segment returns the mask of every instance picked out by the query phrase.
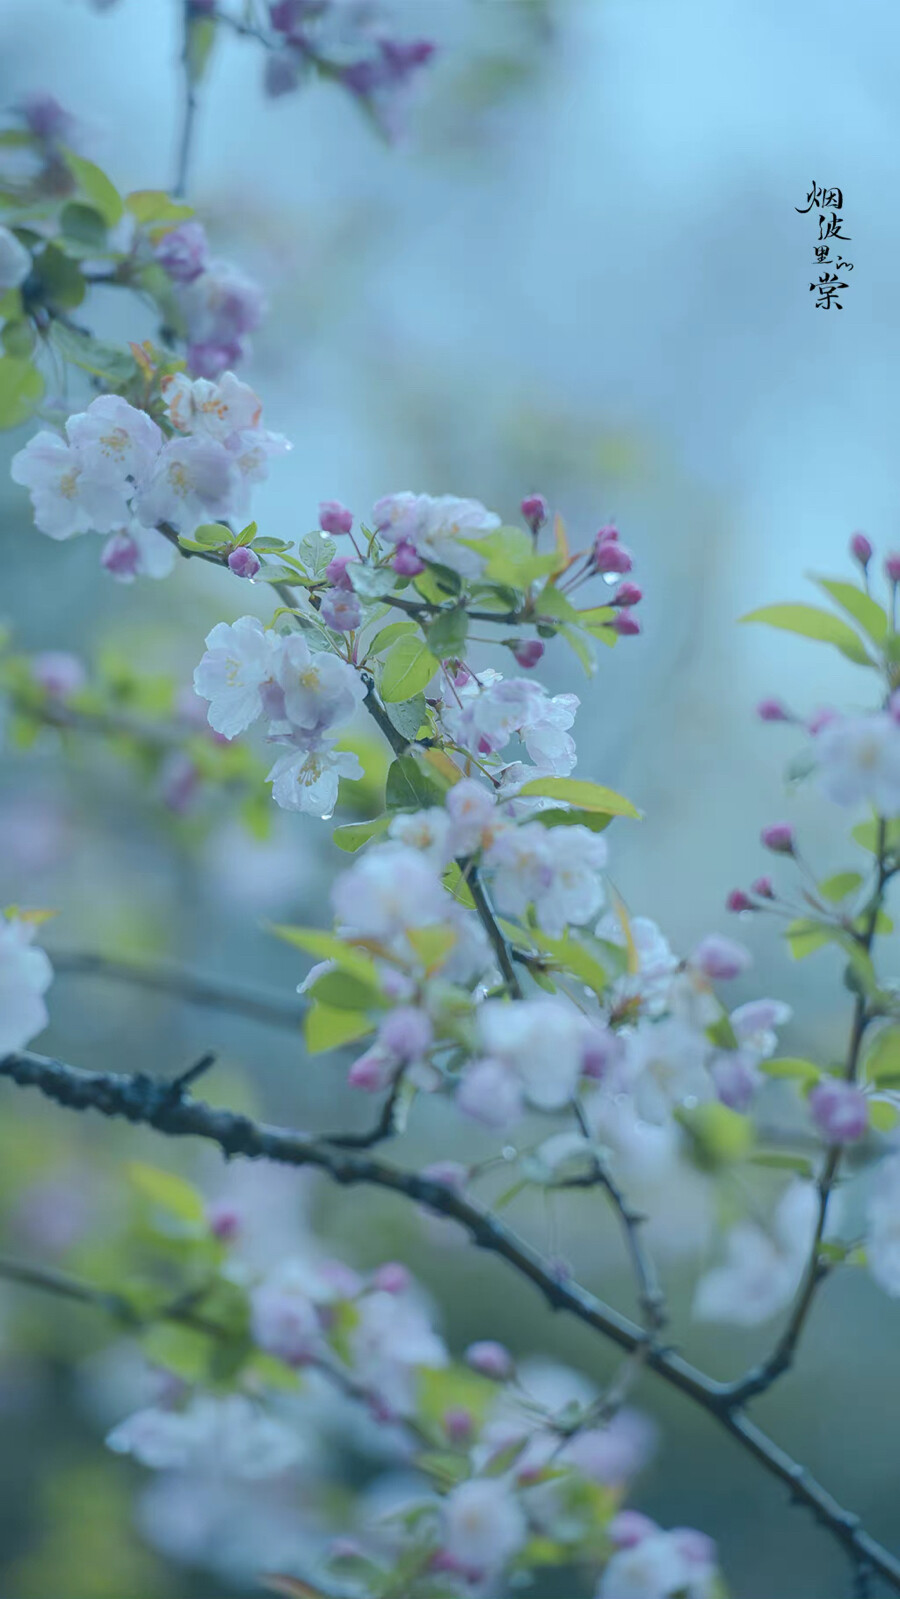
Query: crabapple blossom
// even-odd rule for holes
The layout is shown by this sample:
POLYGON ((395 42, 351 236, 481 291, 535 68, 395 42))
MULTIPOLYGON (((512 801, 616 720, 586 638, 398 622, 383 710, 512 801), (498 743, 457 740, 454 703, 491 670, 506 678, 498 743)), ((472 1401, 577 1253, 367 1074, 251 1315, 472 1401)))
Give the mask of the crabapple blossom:
POLYGON ((320 605, 320 616, 327 626, 338 632, 352 632, 359 628, 362 620, 362 608, 359 598, 354 594, 337 588, 323 593, 320 605))
POLYGON ((868 1101, 862 1091, 854 1084, 825 1077, 810 1092, 808 1102, 813 1122, 829 1143, 840 1144, 854 1142, 865 1136, 869 1121, 868 1101))
POLYGON ((139 487, 143 484, 157 459, 164 442, 161 430, 147 413, 134 407, 117 395, 102 395, 94 399, 85 411, 70 416, 66 423, 67 438, 84 463, 86 471, 96 480, 117 484, 131 483, 139 487))
POLYGON ((894 1153, 883 1160, 877 1168, 866 1211, 867 1230, 866 1237, 866 1256, 869 1269, 876 1283, 893 1298, 900 1298, 900 1154, 894 1153))
POLYGON ((698 1282, 692 1311, 698 1319, 727 1322, 750 1327, 766 1321, 790 1303, 798 1288, 806 1265, 815 1229, 818 1203, 815 1185, 798 1180, 791 1183, 778 1203, 770 1230, 765 1230, 754 1221, 742 1221, 730 1230, 726 1239, 725 1262, 707 1272, 698 1282))
POLYGON ((449 790, 445 801, 446 811, 450 824, 450 846, 452 855, 468 855, 489 844, 498 819, 495 799, 491 791, 474 779, 462 779, 449 790))
POLYGON ((397 545, 390 563, 393 570, 399 575, 407 577, 415 577, 425 570, 425 563, 416 552, 412 544, 405 540, 401 540, 397 545))
MULTIPOLYGON (((327 651, 311 652, 305 638, 296 632, 278 640, 275 665, 275 678, 283 694, 284 716, 291 727, 310 737, 331 730, 347 721, 364 701, 365 690, 359 675, 349 664, 327 651)), ((275 722, 281 721, 277 712, 273 712, 275 722)))
POLYGON ((196 376, 214 379, 246 354, 245 336, 259 326, 265 306, 264 296, 258 285, 228 262, 213 258, 200 273, 189 281, 176 284, 176 297, 187 328, 189 370, 196 376))
POLYGON ((707 1069, 708 1043, 701 1033, 675 1016, 666 1016, 658 1021, 642 1020, 634 1030, 625 1035, 627 1072, 635 1107, 639 1115, 648 1123, 665 1124, 676 1107, 687 1102, 702 1102, 712 1097, 712 1085, 707 1069))
POLYGON ((596 1599, 677 1599, 714 1599, 716 1586, 716 1565, 715 1548, 709 1540, 689 1529, 678 1529, 668 1532, 655 1528, 636 1540, 619 1548, 606 1567, 597 1590, 596 1599))
POLYGON ((238 486, 236 468, 232 457, 221 442, 203 436, 175 437, 165 444, 147 480, 135 498, 135 513, 145 525, 154 526, 162 522, 169 523, 179 531, 188 534, 203 521, 226 518, 231 512, 238 486))
POLYGON ((176 432, 207 436, 224 443, 233 435, 257 428, 262 410, 261 402, 253 389, 237 378, 233 372, 227 371, 215 382, 201 378, 192 380, 182 372, 163 379, 162 388, 168 417, 176 432))
POLYGON ((828 799, 842 806, 857 806, 869 802, 880 815, 891 817, 900 813, 900 728, 888 713, 876 712, 852 717, 838 717, 826 723, 815 737, 815 754, 818 784, 828 799))
POLYGON ((514 1362, 510 1353, 502 1344, 491 1340, 480 1340, 470 1345, 465 1352, 465 1360, 472 1369, 494 1380, 504 1382, 512 1376, 514 1369, 514 1362))
POLYGON ((244 616, 231 625, 219 622, 206 637, 206 652, 194 672, 193 683, 197 695, 209 702, 208 719, 211 727, 229 740, 247 729, 264 711, 263 687, 274 682, 278 658, 278 638, 255 617, 244 616))
POLYGON ((750 953, 745 947, 728 938, 718 935, 707 935, 695 949, 690 959, 693 966, 706 977, 715 981, 732 980, 745 972, 751 963, 750 953))
POLYGON ((13 457, 10 470, 13 481, 30 490, 36 528, 55 540, 64 540, 85 531, 110 532, 128 520, 127 484, 123 478, 98 477, 89 467, 82 454, 57 434, 43 429, 31 438, 23 449, 13 457))
POLYGON ((295 1463, 302 1450, 294 1430, 272 1416, 251 1399, 237 1392, 219 1398, 200 1394, 192 1398, 183 1409, 150 1408, 134 1413, 112 1430, 105 1441, 114 1453, 128 1454, 153 1469, 209 1470, 221 1475, 250 1480, 277 1475, 295 1463))
POLYGON ((389 837, 419 852, 435 867, 439 869, 447 865, 454 855, 462 852, 456 843, 450 817, 446 809, 433 807, 426 810, 412 813, 395 815, 389 824, 388 833, 389 837))
MULTIPOLYGON (((625 973, 614 981, 611 997, 614 1005, 637 1001, 648 1015, 658 1014, 664 1008, 671 981, 680 964, 657 924, 649 917, 635 916, 629 919, 628 929, 637 964, 637 971, 625 973)), ((601 919, 595 930, 598 938, 625 948, 626 943, 625 929, 618 915, 610 913, 601 919)))
POLYGON ((426 1012, 415 1006, 400 1006, 391 1011, 378 1028, 378 1044, 390 1055, 401 1063, 417 1060, 426 1055, 433 1041, 433 1027, 426 1012))
POLYGON ((446 913, 446 895, 439 876, 421 854, 404 844, 390 842, 366 850, 355 864, 337 879, 332 889, 332 904, 338 921, 360 936, 389 942, 410 929, 442 921, 446 913))
POLYGON ((0 916, 0 1057, 22 1049, 48 1024, 48 1011, 43 997, 53 978, 52 966, 45 952, 33 944, 37 929, 35 923, 16 915, 0 916))
POLYGON ((410 1416, 414 1408, 415 1375, 418 1368, 442 1368, 449 1362, 446 1347, 431 1325, 424 1308, 413 1293, 399 1293, 377 1289, 361 1294, 354 1304, 358 1317, 348 1337, 349 1357, 355 1378, 377 1402, 381 1413, 394 1417, 410 1416))
POLYGON ((497 905, 505 914, 522 915, 531 903, 541 926, 551 937, 561 937, 568 924, 583 924, 595 917, 604 900, 601 872, 607 861, 607 847, 604 839, 583 826, 546 828, 536 821, 499 829, 484 856, 484 864, 490 875, 497 905))
POLYGON ((345 535, 351 532, 353 524, 353 513, 340 502, 335 500, 319 502, 319 526, 322 531, 331 535, 345 535))
POLYGON ((477 1032, 482 1056, 466 1069, 456 1101, 466 1113, 495 1126, 514 1118, 524 1096, 537 1109, 558 1110, 570 1102, 579 1081, 589 1028, 583 1017, 557 999, 545 998, 510 1003, 500 1000, 485 1000, 477 1012, 477 1032))
POLYGON ((441 1537, 443 1548, 455 1565, 474 1579, 501 1568, 524 1544, 528 1535, 527 1518, 517 1497, 507 1482, 500 1478, 473 1478, 454 1487, 442 1502, 441 1537))
POLYGON ((55 698, 63 699, 83 688, 87 681, 87 673, 82 661, 76 655, 60 651, 45 651, 31 657, 30 666, 33 679, 45 692, 55 698))
POLYGON ((250 1292, 252 1336, 260 1348, 294 1366, 302 1365, 313 1357, 321 1345, 322 1331, 319 1315, 311 1290, 314 1286, 309 1270, 303 1264, 287 1261, 250 1292))
POLYGON ((29 275, 32 265, 31 254, 14 233, 7 226, 0 225, 0 295, 19 287, 29 275))
POLYGON ((474 540, 500 526, 500 518, 477 501, 447 496, 435 497, 407 491, 380 499, 373 509, 373 525, 382 538, 389 543, 410 546, 421 560, 442 564, 464 576, 477 576, 481 569, 481 556, 467 548, 463 540, 474 540))
POLYGON ((330 818, 337 802, 340 779, 359 780, 364 774, 359 758, 353 752, 336 750, 325 743, 314 747, 291 748, 275 761, 265 780, 272 784, 273 799, 282 809, 300 811, 324 819, 330 818))

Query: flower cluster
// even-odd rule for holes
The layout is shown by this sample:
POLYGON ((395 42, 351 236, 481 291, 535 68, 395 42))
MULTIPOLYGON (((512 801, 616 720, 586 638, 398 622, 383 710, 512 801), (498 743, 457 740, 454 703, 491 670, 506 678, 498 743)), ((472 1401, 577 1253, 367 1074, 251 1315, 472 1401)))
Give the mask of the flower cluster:
POLYGON ((232 625, 219 623, 206 638, 207 649, 193 676, 196 693, 209 702, 209 726, 230 741, 263 715, 269 720, 269 739, 286 747, 268 775, 276 802, 285 809, 328 817, 336 804, 339 778, 361 778, 363 769, 356 755, 335 748, 335 741, 366 696, 359 674, 347 663, 323 651, 313 654, 301 634, 280 635, 263 627, 257 618, 245 615, 232 625))
POLYGON ((250 351, 246 337, 260 325, 265 309, 264 295, 258 285, 230 262, 210 256, 205 230, 198 220, 192 218, 165 232, 155 246, 154 257, 172 281, 177 309, 184 325, 188 369, 194 376, 213 380, 242 361, 250 351))
POLYGON ((346 7, 337 0, 270 0, 269 17, 275 47, 265 60, 265 87, 268 94, 278 96, 293 92, 309 73, 317 70, 341 84, 375 116, 384 131, 393 137, 402 129, 404 109, 412 82, 434 54, 435 44, 425 39, 400 39, 389 33, 376 7, 346 7))
POLYGON ((12 478, 30 490, 36 527, 58 541, 89 530, 109 535, 101 557, 103 566, 122 582, 140 575, 163 577, 171 571, 175 555, 174 543, 159 527, 188 536, 202 523, 215 518, 246 516, 252 484, 266 476, 268 459, 290 448, 286 440, 259 427, 260 403, 254 392, 228 371, 217 383, 178 375, 164 381, 165 420, 173 435, 168 437, 150 415, 117 395, 100 395, 85 411, 68 417, 64 436, 42 430, 12 459, 12 478))

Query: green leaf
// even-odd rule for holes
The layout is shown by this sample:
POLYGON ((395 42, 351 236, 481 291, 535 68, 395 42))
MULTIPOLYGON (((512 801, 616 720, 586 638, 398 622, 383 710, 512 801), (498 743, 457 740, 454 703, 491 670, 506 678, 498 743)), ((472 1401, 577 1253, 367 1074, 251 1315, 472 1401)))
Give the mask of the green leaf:
POLYGON ((116 226, 123 213, 123 203, 113 183, 98 166, 70 149, 62 149, 61 153, 66 164, 77 183, 81 193, 90 205, 96 209, 109 227, 116 226))
POLYGON ((575 935, 569 930, 563 939, 552 939, 536 930, 531 934, 536 945, 546 953, 563 969, 599 995, 603 994, 609 983, 609 975, 604 967, 575 935))
POLYGON ((406 936, 410 945, 415 951, 425 968, 426 975, 430 975, 442 965, 446 957, 456 945, 458 941, 457 931, 449 926, 440 924, 419 928, 409 929, 406 936))
POLYGON ((335 828, 332 834, 333 842, 341 849, 349 853, 354 853, 373 838, 379 836, 386 831, 391 819, 388 814, 366 821, 341 825, 335 828))
POLYGON ((893 1102, 877 1100, 869 1100, 869 1123, 876 1131, 884 1133, 892 1131, 897 1125, 900 1120, 900 1107, 893 1102))
POLYGON ((323 974, 306 992, 315 1002, 335 1010, 363 1012, 372 1006, 382 1004, 383 999, 379 988, 363 981, 357 976, 343 970, 335 970, 323 974))
POLYGON ((544 797, 567 802, 585 811, 600 812, 610 816, 626 816, 640 820, 641 814, 629 800, 617 792, 592 782, 558 777, 543 777, 527 782, 519 792, 520 797, 544 797))
POLYGON ((5 323, 0 334, 4 353, 18 359, 29 361, 35 345, 35 333, 30 321, 23 319, 14 321, 10 320, 5 323))
POLYGON ((833 644, 850 660, 862 665, 874 664, 856 633, 844 622, 831 613, 810 605, 799 603, 769 605, 741 617, 741 622, 758 622, 814 640, 833 644))
MULTIPOLYGON (((536 616, 570 624, 577 627, 584 625, 583 616, 557 588, 552 582, 548 582, 534 600, 534 611, 536 616)), ((612 609, 608 615, 613 615, 612 609)))
POLYGON ((86 371, 102 378, 111 388, 122 388, 133 380, 137 372, 137 366, 130 352, 114 345, 106 343, 79 329, 54 320, 50 330, 51 341, 64 359, 86 371))
POLYGON ((411 699, 386 706, 387 715, 393 727, 406 739, 410 741, 414 740, 427 716, 427 710, 424 695, 420 693, 411 699))
POLYGON ((553 808, 535 813, 532 819, 547 827, 582 825, 595 832, 604 831, 614 818, 608 813, 557 809, 553 808))
MULTIPOLYGON (((880 829, 877 819, 873 819, 859 824, 852 829, 851 836, 854 841, 873 854, 877 854, 880 829)), ((900 819, 893 819, 886 824, 885 833, 885 848, 889 851, 900 851, 900 819)))
POLYGON ((502 527, 479 539, 462 539, 458 541, 486 559, 485 576, 498 584, 507 584, 519 591, 526 590, 536 578, 553 572, 558 564, 558 554, 536 555, 532 538, 521 529, 514 527, 502 527))
POLYGON ((378 653, 404 636, 418 633, 417 624, 411 620, 390 622, 376 634, 367 648, 367 654, 378 653))
POLYGON ((822 1077, 822 1070, 812 1062, 802 1058, 782 1057, 764 1060, 759 1063, 761 1072, 772 1078, 796 1080, 806 1086, 811 1086, 822 1077))
POLYGON ((749 1118, 718 1102, 709 1102, 692 1109, 684 1109, 676 1112, 676 1118, 684 1126, 692 1141, 694 1158, 699 1166, 711 1169, 746 1158, 752 1147, 755 1134, 749 1118))
POLYGON ((432 654, 439 659, 457 656, 461 653, 465 646, 468 634, 469 619, 463 606, 456 606, 439 614, 427 629, 426 634, 427 645, 432 654))
POLYGON ((385 793, 385 804, 390 811, 406 809, 420 809, 443 804, 447 788, 431 770, 426 770, 413 754, 397 757, 388 770, 385 793))
POLYGON ((817 577, 813 580, 861 626, 876 645, 880 646, 884 643, 888 630, 888 619, 884 608, 854 583, 817 577))
POLYGON ((369 986, 379 990, 380 986, 377 968, 373 960, 365 951, 346 943, 336 935, 322 930, 284 925, 268 924, 268 931, 285 941, 320 960, 334 961, 338 966, 354 975, 369 986))
POLYGON ((84 298, 86 290, 85 279, 77 263, 55 244, 49 244, 34 260, 34 269, 41 285, 40 296, 46 304, 57 311, 68 311, 78 306, 84 298))
POLYGON ((820 894, 831 903, 838 903, 857 891, 864 881, 862 874, 851 871, 844 871, 835 874, 825 879, 818 885, 820 894))
POLYGON ((614 618, 617 613, 616 608, 611 606, 599 606, 576 612, 579 625, 590 631, 603 633, 609 630, 608 625, 614 618))
POLYGON ((44 392, 44 381, 42 375, 30 361, 5 354, 0 359, 0 429, 15 427, 28 420, 39 404, 44 392))
POLYGON ((596 669, 596 659, 589 639, 601 639, 603 635, 596 633, 592 633, 587 637, 576 627, 564 623, 559 626, 558 631, 575 654, 587 676, 592 677, 596 669))
POLYGON ((867 1081, 883 1086, 891 1086, 900 1085, 900 1026, 890 1025, 879 1031, 867 1055, 865 1063, 865 1075, 867 1081))
POLYGON ((102 253, 107 247, 107 226, 103 215, 94 207, 78 202, 71 202, 64 206, 60 215, 60 225, 65 238, 92 253, 102 253))
POLYGON ((380 690, 382 699, 387 703, 408 700, 425 689, 439 667, 439 663, 422 640, 416 637, 406 636, 396 641, 391 647, 384 661, 381 678, 380 690))
POLYGON ((318 1003, 312 1006, 305 1019, 304 1034, 307 1047, 312 1054, 325 1052, 361 1038, 373 1031, 373 1023, 366 1014, 334 1008, 318 1003))
POLYGON ((144 1357, 152 1367, 161 1368, 190 1383, 201 1383, 208 1380, 211 1349, 211 1336, 193 1327, 167 1322, 158 1322, 142 1335, 140 1342, 144 1357))
POLYGON ((128 1176, 133 1186, 141 1196, 185 1222, 192 1224, 203 1223, 205 1216, 205 1204, 200 1194, 186 1180, 174 1173, 140 1162, 132 1162, 128 1167, 128 1176))
POLYGON ((230 546, 234 541, 234 536, 230 528, 221 523, 214 522, 206 524, 202 524, 195 529, 192 536, 193 541, 205 548, 212 549, 218 549, 226 545, 230 546))
POLYGON ((833 930, 810 918, 797 918, 788 925, 784 935, 793 958, 798 961, 834 941, 833 930))
POLYGON ((125 208, 135 219, 141 225, 166 223, 172 225, 164 231, 170 231, 181 222, 194 215, 194 207, 174 199, 164 190, 139 190, 128 194, 124 201, 125 208))
POLYGON ((786 1151, 761 1151, 750 1153, 749 1159, 752 1164, 769 1169, 792 1171, 809 1180, 816 1174, 814 1164, 808 1157, 786 1151))

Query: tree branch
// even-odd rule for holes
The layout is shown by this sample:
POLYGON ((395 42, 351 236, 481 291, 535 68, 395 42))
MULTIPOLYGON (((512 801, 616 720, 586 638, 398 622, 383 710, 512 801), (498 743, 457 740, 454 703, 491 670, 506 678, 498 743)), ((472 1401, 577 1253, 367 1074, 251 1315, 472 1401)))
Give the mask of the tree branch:
POLYGON ((261 992, 231 981, 220 982, 186 970, 162 964, 147 964, 85 952, 58 952, 48 950, 56 975, 96 977, 152 991, 174 995, 192 1005, 242 1015, 267 1026, 299 1030, 305 1010, 298 1002, 274 992, 261 992))
POLYGON ((0 1075, 23 1087, 33 1087, 58 1103, 74 1110, 94 1109, 107 1116, 153 1127, 170 1137, 195 1136, 215 1143, 227 1157, 265 1158, 280 1164, 321 1169, 340 1185, 372 1185, 404 1197, 463 1225, 476 1246, 500 1257, 537 1288, 552 1308, 566 1311, 629 1354, 643 1349, 647 1367, 709 1414, 775 1477, 789 1488, 793 1500, 806 1507, 858 1565, 868 1565, 900 1594, 900 1560, 865 1532, 856 1516, 841 1507, 815 1479, 744 1415, 730 1387, 709 1378, 672 1351, 647 1347, 645 1331, 572 1280, 561 1279, 541 1256, 494 1217, 439 1182, 391 1166, 368 1155, 339 1149, 319 1138, 260 1123, 191 1099, 143 1074, 123 1075, 91 1072, 26 1051, 0 1060, 0 1075))

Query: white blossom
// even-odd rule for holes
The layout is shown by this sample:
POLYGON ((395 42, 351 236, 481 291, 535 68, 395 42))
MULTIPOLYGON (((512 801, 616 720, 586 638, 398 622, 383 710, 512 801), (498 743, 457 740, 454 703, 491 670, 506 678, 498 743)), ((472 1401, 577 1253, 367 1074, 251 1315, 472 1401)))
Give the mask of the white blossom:
POLYGON ((127 486, 124 480, 99 478, 90 472, 81 454, 57 434, 42 429, 13 457, 10 470, 13 481, 30 490, 36 528, 58 541, 86 531, 109 532, 128 521, 127 486))
POLYGON ((420 1368, 441 1368, 447 1364, 448 1357, 445 1345, 433 1328, 421 1304, 412 1293, 395 1293, 377 1289, 361 1295, 355 1305, 357 1319, 350 1332, 348 1342, 350 1363, 355 1377, 391 1416, 411 1415, 415 1406, 415 1373, 420 1368))
POLYGON ((456 852, 451 843, 451 819, 447 812, 439 807, 433 807, 422 811, 406 814, 398 814, 393 817, 388 829, 389 837, 421 853, 431 865, 440 869, 446 866, 456 852))
POLYGON ((606 1567, 597 1590, 596 1599, 677 1599, 715 1599, 715 1566, 711 1560, 699 1554, 691 1558, 691 1545, 676 1531, 668 1532, 657 1530, 633 1545, 616 1551, 606 1567))
POLYGON ((373 509, 373 520, 376 530, 389 543, 409 543, 423 560, 443 564, 465 577, 476 577, 482 568, 482 558, 463 544, 461 540, 477 540, 479 536, 500 526, 500 518, 489 511, 478 501, 450 496, 435 497, 407 491, 380 499, 373 509))
POLYGON ((231 515, 238 482, 233 459, 223 444, 207 436, 175 437, 165 444, 135 502, 136 515, 146 525, 153 526, 165 521, 187 536, 202 522, 231 515))
POLYGON ((234 1393, 221 1398, 204 1395, 195 1395, 183 1409, 152 1407, 136 1412, 112 1430, 105 1441, 115 1453, 130 1454, 145 1465, 158 1470, 177 1469, 212 1472, 220 1476, 249 1480, 277 1475, 296 1462, 301 1453, 301 1444, 290 1429, 244 1395, 234 1393))
POLYGON ((298 632, 277 640, 275 678, 283 692, 284 716, 291 726, 311 736, 321 734, 347 721, 365 698, 365 690, 358 672, 346 662, 327 651, 311 652, 305 638, 298 632))
POLYGON ((389 941, 411 929, 444 920, 448 909, 448 898, 436 871, 417 851, 399 843, 389 842, 366 850, 355 864, 337 879, 332 889, 332 903, 339 922, 363 937, 389 941))
MULTIPOLYGON (((534 1107, 546 1110, 560 1109, 570 1101, 580 1079, 587 1038, 587 1026, 579 1013, 559 1000, 548 998, 509 1003, 502 1000, 487 1000, 481 1005, 477 1014, 477 1030, 481 1053, 481 1084, 485 1081, 485 1062, 505 1073, 534 1107)), ((472 1114, 472 1089, 473 1067, 467 1071, 468 1087, 460 1103, 472 1114)), ((494 1077, 499 1088, 502 1080, 494 1070, 494 1077)), ((507 1101, 513 1104, 513 1095, 507 1091, 507 1101)))
POLYGON ((94 399, 84 412, 70 416, 65 426, 69 442, 79 454, 92 478, 117 483, 143 484, 159 455, 164 441, 159 427, 147 413, 132 406, 120 396, 109 394, 94 399))
POLYGON ((110 535, 101 555, 101 564, 119 582, 130 583, 140 576, 161 579, 169 575, 173 568, 177 552, 175 546, 159 531, 133 520, 126 526, 110 535))
POLYGON ((710 1047, 703 1035, 675 1016, 667 1016, 658 1021, 641 1020, 636 1028, 625 1035, 629 1081, 636 1110, 645 1121, 661 1124, 667 1121, 677 1106, 692 1102, 701 1102, 713 1096, 712 1082, 705 1067, 710 1047))
POLYGON ((441 1518, 441 1536, 444 1549, 454 1563, 468 1573, 479 1575, 498 1570, 520 1550, 528 1537, 528 1522, 519 1500, 506 1480, 499 1478, 474 1478, 455 1486, 443 1500, 441 1518))
POLYGON ((278 660, 279 638, 264 627, 255 616, 240 617, 233 625, 218 623, 206 638, 206 652, 195 670, 193 680, 196 693, 209 702, 208 721, 215 731, 230 739, 244 731, 262 714, 264 708, 263 687, 273 682, 278 660))
POLYGON ((706 1273, 698 1282, 692 1311, 697 1318, 753 1327, 771 1318, 791 1302, 801 1281, 813 1241, 818 1205, 815 1186, 797 1179, 788 1187, 777 1206, 770 1230, 765 1230, 754 1221, 742 1221, 727 1234, 724 1263, 706 1273))
POLYGON ((32 946, 37 927, 34 923, 16 916, 5 918, 0 914, 0 1057, 22 1049, 48 1024, 48 1013, 43 997, 53 978, 52 966, 44 950, 32 946))
POLYGON ((258 428, 263 405, 252 388, 237 378, 233 372, 227 371, 215 383, 203 378, 192 380, 184 373, 178 373, 163 380, 162 388, 168 415, 173 427, 180 433, 201 434, 223 442, 233 435, 258 428))
POLYGON ((299 811, 325 819, 330 818, 336 805, 340 779, 359 780, 364 774, 363 767, 354 752, 335 750, 331 745, 322 744, 315 747, 291 748, 278 758, 267 775, 266 781, 271 782, 274 801, 283 809, 299 811))
POLYGON ((880 815, 891 817, 900 814, 900 725, 886 711, 829 720, 815 738, 814 748, 819 786, 827 797, 839 805, 850 807, 870 803, 880 815))

